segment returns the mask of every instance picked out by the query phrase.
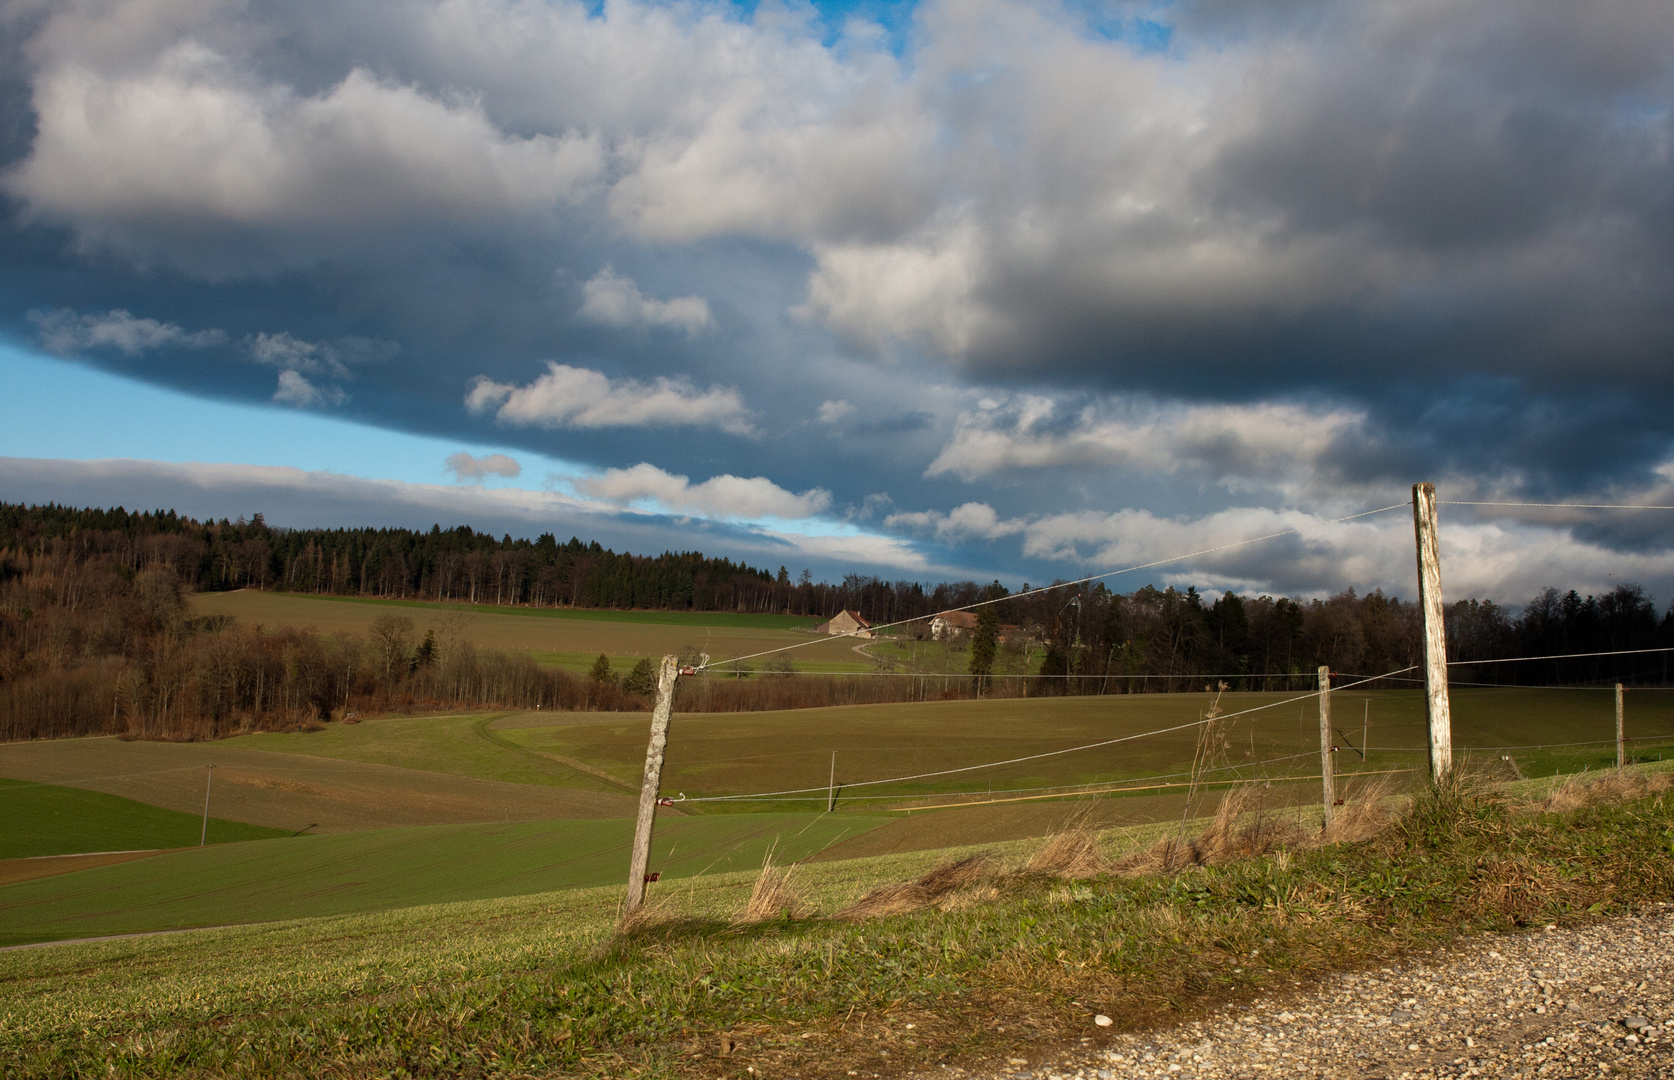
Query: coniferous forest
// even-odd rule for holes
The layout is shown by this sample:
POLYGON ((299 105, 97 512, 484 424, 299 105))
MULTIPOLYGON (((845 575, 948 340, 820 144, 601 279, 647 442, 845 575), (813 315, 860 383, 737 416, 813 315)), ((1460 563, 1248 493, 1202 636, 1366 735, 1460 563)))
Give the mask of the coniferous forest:
MULTIPOLYGON (((0 740, 106 732, 157 738, 204 738, 252 728, 296 726, 358 711, 459 707, 635 709, 645 706, 645 681, 584 678, 457 640, 408 641, 398 619, 362 640, 193 617, 185 600, 189 592, 244 588, 487 604, 783 613, 824 617, 852 608, 875 623, 902 622, 902 637, 927 637, 929 615, 993 598, 997 640, 980 642, 984 675, 952 686, 939 679, 934 693, 1121 693, 1199 690, 1211 676, 1236 689, 1302 689, 1320 664, 1346 674, 1374 675, 1418 662, 1421 640, 1417 604, 1378 592, 1298 599, 1145 587, 1124 595, 1099 584, 1058 587, 1013 599, 1001 584, 892 582, 852 573, 836 584, 687 552, 642 557, 548 534, 531 541, 454 529, 285 530, 251 520, 201 522, 172 513, 0 504, 0 740), (1005 678, 1027 672, 1048 680, 1005 678)), ((1448 606, 1449 653, 1454 660, 1495 661, 1463 670, 1464 681, 1528 684, 1667 683, 1667 652, 1531 662, 1512 658, 1674 646, 1674 620, 1637 586, 1623 585, 1600 597, 1552 588, 1514 608, 1471 598, 1448 606)), ((909 679, 781 677, 698 681, 691 707, 736 710, 912 699, 929 691, 909 679)))

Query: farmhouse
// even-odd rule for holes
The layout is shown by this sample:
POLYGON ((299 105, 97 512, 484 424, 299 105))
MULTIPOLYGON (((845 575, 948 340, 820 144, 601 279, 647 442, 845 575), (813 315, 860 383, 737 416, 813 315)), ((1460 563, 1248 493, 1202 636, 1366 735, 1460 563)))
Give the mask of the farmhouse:
POLYGON ((975 631, 978 621, 976 614, 968 611, 946 611, 933 616, 930 622, 932 639, 936 641, 951 641, 975 631))
POLYGON ((871 638, 870 623, 856 611, 844 610, 827 622, 814 627, 815 632, 831 635, 850 635, 862 638, 871 638))

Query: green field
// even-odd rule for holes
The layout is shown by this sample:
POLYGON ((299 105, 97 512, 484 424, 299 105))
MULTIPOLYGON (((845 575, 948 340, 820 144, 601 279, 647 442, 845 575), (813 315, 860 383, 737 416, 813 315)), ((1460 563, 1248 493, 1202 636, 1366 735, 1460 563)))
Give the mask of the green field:
MULTIPOLYGON (((0 886, 0 945, 60 939, 375 911, 620 883, 624 878, 634 822, 621 820, 446 826, 283 838, 193 849, 144 860, 0 886)), ((672 878, 758 868, 769 847, 780 860, 800 860, 881 823, 880 819, 846 815, 808 816, 764 814, 718 818, 661 817, 650 868, 672 878)))
POLYGON ((822 639, 807 632, 818 620, 793 616, 712 612, 604 611, 396 601, 240 590, 233 592, 199 593, 190 598, 194 614, 231 616, 248 625, 304 627, 326 634, 367 634, 376 618, 391 613, 412 618, 418 638, 430 629, 441 635, 453 632, 483 648, 527 653, 537 660, 577 672, 586 672, 601 652, 609 656, 617 672, 624 673, 639 659, 678 654, 689 647, 719 659, 794 645, 799 646, 790 656, 797 670, 859 672, 874 670, 877 662, 853 651, 854 640, 822 639))
MULTIPOLYGON (((821 789, 778 802, 779 806, 823 806, 834 750, 842 806, 896 806, 913 797, 999 797, 1059 785, 1097 785, 1150 777, 1181 777, 1197 755, 1200 726, 996 768, 975 767, 1190 724, 1204 717, 1210 701, 1203 693, 931 702, 777 712, 680 715, 672 727, 663 788, 696 797, 805 788, 821 789), (865 786, 880 779, 953 769, 971 770, 902 784, 865 786)), ((1528 776, 1614 764, 1612 692, 1465 689, 1452 695, 1455 748, 1489 762, 1509 752, 1528 776), (1546 749, 1506 749, 1547 743, 1546 749)), ((1220 777, 1318 775, 1318 705, 1295 694, 1228 693, 1220 697, 1222 742, 1210 755, 1220 777)), ((1334 693, 1333 712, 1342 734, 1338 772, 1426 767, 1424 698, 1418 690, 1334 693), (1350 747, 1360 747, 1363 724, 1371 746, 1364 763, 1350 747)), ((530 714, 494 722, 495 733, 524 747, 592 763, 617 775, 633 776, 644 753, 644 721, 619 714, 530 714)), ((1630 696, 1629 725, 1637 754, 1656 755, 1674 741, 1674 694, 1646 692, 1630 696)), ((716 811, 754 804, 700 803, 716 811)))
MULTIPOLYGON (((535 713, 383 718, 311 732, 254 735, 199 745, 81 739, 0 745, 0 776, 56 784, 60 798, 98 800, 93 791, 143 803, 187 828, 183 843, 193 844, 206 764, 216 764, 213 839, 231 839, 232 823, 334 835, 234 844, 0 886, 0 935, 22 940, 379 909, 599 884, 619 878, 648 730, 646 714, 535 713)), ((662 790, 690 797, 660 821, 658 843, 671 845, 672 874, 755 863, 767 836, 808 828, 794 858, 842 859, 1013 840, 1047 833, 1083 802, 1101 826, 1142 825, 1206 812, 1225 783, 1263 783, 1269 806, 1308 806, 1318 797, 1316 703, 1280 694, 1225 694, 1213 745, 1199 747, 1205 694, 932 702, 763 713, 677 714, 672 727, 662 790), (833 749, 837 752, 838 813, 824 815, 833 749), (702 800, 799 788, 808 793, 756 801, 702 800), (875 781, 942 770, 963 770, 893 785, 875 781), (1194 756, 1207 787, 1187 798, 1194 756)), ((1452 695, 1458 757, 1505 778, 1604 768, 1613 764, 1613 698, 1608 691, 1459 689, 1452 695)), ((1420 691, 1347 692, 1332 698, 1341 736, 1338 774, 1370 773, 1401 786, 1421 780, 1426 766, 1420 691), (1371 745, 1363 762, 1358 753, 1364 721, 1371 745)), ((1639 759, 1674 756, 1674 694, 1646 691, 1629 694, 1628 724, 1639 759)), ((141 847, 115 813, 92 813, 50 842, 52 853, 141 847)))
POLYGON ((201 817, 110 795, 67 787, 0 778, 0 819, 6 823, 0 834, 0 861, 87 852, 109 852, 194 846, 206 835, 211 845, 284 836, 279 830, 211 817, 206 826, 201 817))

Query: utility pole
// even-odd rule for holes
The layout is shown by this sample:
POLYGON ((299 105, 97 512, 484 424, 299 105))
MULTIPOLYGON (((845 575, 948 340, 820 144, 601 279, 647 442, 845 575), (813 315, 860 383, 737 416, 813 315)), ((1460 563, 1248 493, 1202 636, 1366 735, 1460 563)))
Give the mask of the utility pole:
POLYGON ((1439 782, 1452 771, 1451 721, 1448 688, 1444 612, 1440 574, 1436 495, 1433 483, 1420 483, 1413 486, 1413 505, 1418 568, 1419 600, 1423 617, 1423 638, 1431 781, 1439 782))
POLYGON ((207 836, 207 824, 209 815, 210 797, 212 786, 214 764, 209 764, 208 769, 208 777, 206 783, 206 790, 200 838, 200 847, 206 846, 207 836))
POLYGON ((1328 667, 1323 665, 1318 668, 1319 697, 1320 749, 1323 791, 1324 825, 1328 830, 1333 823, 1335 814, 1334 762, 1332 756, 1333 746, 1331 740, 1333 734, 1330 717, 1330 672, 1328 667))
POLYGON ((652 716, 650 734, 632 850, 626 907, 626 913, 631 914, 643 905, 653 826, 657 808, 661 773, 664 761, 675 686, 679 673, 678 657, 664 656, 659 672, 657 697, 652 716))
POLYGON ((1623 769, 1626 763, 1625 741, 1624 692, 1624 685, 1618 682, 1615 686, 1616 748, 1617 752, 1617 769, 1623 769))
POLYGON ((830 774, 828 784, 828 808, 827 812, 833 812, 835 808, 835 763, 837 755, 837 751, 831 750, 830 774))

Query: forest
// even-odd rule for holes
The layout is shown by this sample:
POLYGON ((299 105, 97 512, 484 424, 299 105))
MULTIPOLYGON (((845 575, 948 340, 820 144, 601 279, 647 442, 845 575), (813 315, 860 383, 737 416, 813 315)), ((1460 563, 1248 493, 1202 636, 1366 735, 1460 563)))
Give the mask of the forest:
MULTIPOLYGON (((0 740, 112 732, 152 738, 212 738, 232 731, 311 724, 360 712, 461 707, 643 709, 650 689, 645 672, 584 678, 458 640, 415 640, 395 614, 366 639, 257 628, 191 616, 185 597, 193 590, 252 588, 504 604, 785 612, 823 617, 851 608, 907 639, 929 637, 929 615, 989 600, 995 652, 971 668, 993 676, 972 679, 806 678, 786 672, 724 673, 682 687, 689 707, 716 710, 781 708, 968 694, 1122 693, 1197 690, 1214 680, 1236 689, 1304 689, 1319 664, 1346 675, 1378 675, 1418 663, 1422 645, 1417 604, 1377 592, 1302 599, 1225 593, 1211 601, 1194 589, 1144 587, 1124 595, 1103 586, 1054 586, 1014 597, 999 583, 923 583, 850 575, 834 584, 696 554, 622 555, 581 541, 495 539, 469 530, 282 530, 260 520, 199 522, 171 513, 0 504, 0 740)), ((1667 652, 1630 653, 1674 646, 1674 620, 1637 586, 1626 583, 1599 597, 1551 588, 1515 609, 1471 598, 1447 606, 1449 659, 1485 662, 1454 670, 1461 684, 1666 684, 1667 652), (1533 662, 1514 658, 1605 652, 1619 655, 1533 662)), ((1410 685, 1412 671, 1383 685, 1410 685)))

